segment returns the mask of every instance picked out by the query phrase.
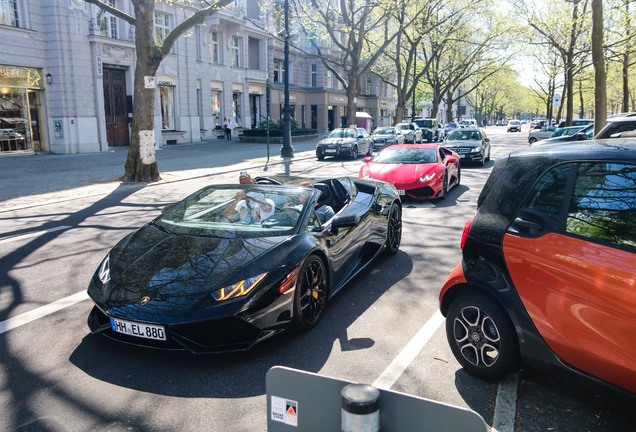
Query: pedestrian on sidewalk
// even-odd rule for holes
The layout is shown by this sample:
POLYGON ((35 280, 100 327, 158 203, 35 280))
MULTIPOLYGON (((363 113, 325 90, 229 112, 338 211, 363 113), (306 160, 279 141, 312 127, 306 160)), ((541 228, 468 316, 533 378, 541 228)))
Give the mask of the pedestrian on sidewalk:
POLYGON ((226 130, 227 140, 232 140, 232 130, 234 127, 233 123, 231 119, 232 118, 228 118, 226 126, 226 130))

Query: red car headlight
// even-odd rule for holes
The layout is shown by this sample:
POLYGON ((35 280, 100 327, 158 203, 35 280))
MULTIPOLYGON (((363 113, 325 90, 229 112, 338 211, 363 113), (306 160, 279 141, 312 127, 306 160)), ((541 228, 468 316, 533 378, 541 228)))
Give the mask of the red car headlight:
POLYGON ((422 182, 426 182, 430 181, 435 177, 435 173, 430 173, 420 177, 419 181, 422 182))

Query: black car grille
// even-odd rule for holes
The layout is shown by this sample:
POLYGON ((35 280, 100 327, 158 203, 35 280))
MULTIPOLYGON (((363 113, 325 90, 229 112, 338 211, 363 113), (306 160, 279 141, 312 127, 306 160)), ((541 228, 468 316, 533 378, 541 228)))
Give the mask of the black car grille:
POLYGON ((460 146, 456 147, 446 147, 449 149, 459 154, 466 154, 472 152, 470 151, 474 149, 474 147, 468 146, 460 146))
POLYGON ((260 329, 235 316, 225 318, 189 324, 165 326, 167 339, 165 341, 142 338, 115 332, 111 329, 110 320, 102 311, 95 307, 89 316, 88 321, 89 327, 93 333, 102 333, 109 338, 134 345, 169 350, 186 350, 196 353, 215 353, 245 350, 249 348, 262 337, 260 329))
POLYGON ((424 199, 429 198, 433 196, 435 192, 434 191, 431 187, 427 186, 425 187, 414 189, 412 189, 405 191, 406 196, 416 199, 424 199))

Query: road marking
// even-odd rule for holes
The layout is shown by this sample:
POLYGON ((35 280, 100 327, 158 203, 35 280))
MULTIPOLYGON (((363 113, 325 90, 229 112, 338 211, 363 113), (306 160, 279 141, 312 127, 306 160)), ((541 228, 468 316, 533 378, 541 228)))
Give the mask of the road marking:
POLYGON ((399 354, 395 357, 391 363, 375 381, 372 386, 382 389, 389 389, 404 372, 442 324, 445 321, 443 316, 438 309, 418 332, 409 342, 399 354))
POLYGON ((24 239, 34 237, 40 236, 44 234, 61 230, 73 228, 70 226, 66 226, 62 225, 55 228, 30 233, 7 238, 0 240, 0 244, 3 244, 24 239))
POLYGON ((0 334, 4 333, 35 320, 39 319, 90 298, 85 290, 54 302, 0 322, 0 334))

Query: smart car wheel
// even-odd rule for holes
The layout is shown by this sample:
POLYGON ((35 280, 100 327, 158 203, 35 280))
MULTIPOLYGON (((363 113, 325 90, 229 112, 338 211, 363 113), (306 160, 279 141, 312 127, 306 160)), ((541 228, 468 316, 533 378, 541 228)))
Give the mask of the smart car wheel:
POLYGON ((388 218, 387 233, 385 254, 390 255, 395 255, 398 251, 401 241, 402 228, 401 211, 400 207, 396 204, 392 204, 389 213, 388 218))
POLYGON ((518 342, 513 324, 501 306, 483 295, 460 296, 451 305, 446 316, 446 332, 448 342, 454 355, 463 368, 472 374, 483 379, 494 380, 502 378, 518 369, 520 364, 520 358, 518 342))
POLYGON ((294 297, 294 306, 293 323, 295 328, 299 330, 307 330, 316 325, 324 309, 327 300, 328 290, 328 282, 325 265, 322 260, 316 255, 310 255, 303 264, 298 276, 294 297))

